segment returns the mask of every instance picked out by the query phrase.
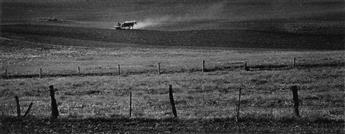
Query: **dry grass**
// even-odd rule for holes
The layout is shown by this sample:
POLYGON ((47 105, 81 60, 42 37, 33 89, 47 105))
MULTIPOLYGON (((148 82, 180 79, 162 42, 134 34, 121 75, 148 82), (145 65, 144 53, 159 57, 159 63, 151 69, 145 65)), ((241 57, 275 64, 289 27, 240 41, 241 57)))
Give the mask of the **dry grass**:
MULTIPOLYGON (((201 70, 201 60, 206 60, 206 68, 211 69, 231 66, 229 63, 241 61, 248 61, 248 65, 291 65, 293 57, 297 58, 297 64, 316 64, 336 63, 343 64, 344 55, 342 51, 280 51, 260 49, 259 50, 243 49, 236 49, 238 50, 217 48, 213 49, 197 48, 181 48, 169 47, 165 48, 149 47, 145 48, 141 47, 132 46, 124 47, 128 44, 108 43, 92 41, 81 41, 86 46, 90 46, 100 44, 107 44, 115 47, 110 48, 80 47, 64 46, 41 43, 34 43, 15 40, 2 40, 1 53, 0 62, 1 60, 1 73, 8 69, 9 75, 38 74, 39 68, 43 68, 43 73, 54 74, 62 74, 77 73, 77 67, 80 66, 82 73, 92 73, 117 72, 117 65, 121 64, 121 69, 124 74, 134 72, 152 72, 156 70, 156 64, 160 61, 163 72, 179 72, 185 70, 201 70)), ((60 39, 64 42, 71 42, 70 39, 66 40, 60 39)))
MULTIPOLYGON (((82 117, 111 117, 120 115, 125 117, 128 113, 128 94, 130 90, 134 95, 134 117, 163 118, 171 116, 167 93, 168 93, 168 83, 173 85, 179 117, 184 118, 212 118, 233 117, 237 95, 238 87, 243 89, 242 111, 244 115, 253 114, 257 116, 266 115, 270 115, 275 118, 281 118, 285 116, 291 116, 292 110, 291 93, 288 86, 295 85, 301 86, 300 95, 302 102, 301 114, 305 117, 315 114, 321 114, 328 117, 339 119, 343 118, 343 96, 344 67, 321 67, 311 69, 302 69, 267 71, 252 71, 248 72, 240 70, 226 71, 217 71, 204 73, 198 72, 190 73, 186 72, 178 73, 157 75, 149 73, 125 76, 112 76, 78 77, 18 79, 8 80, 1 81, 1 90, 2 94, 1 98, 3 113, 12 115, 15 114, 14 100, 13 95, 19 95, 24 108, 32 101, 35 103, 31 114, 39 116, 49 116, 49 106, 48 85, 53 85, 58 89, 57 96, 59 104, 59 108, 62 116, 73 117, 77 118, 82 117)), ((266 52, 246 53, 230 50, 215 50, 205 51, 197 50, 191 51, 187 50, 165 49, 143 49, 140 51, 133 51, 134 48, 126 48, 135 53, 131 55, 127 63, 135 64, 146 63, 154 63, 155 58, 167 63, 181 58, 174 53, 183 54, 185 58, 179 60, 190 61, 201 61, 202 57, 207 58, 224 57, 230 53, 234 53, 231 60, 235 57, 240 58, 240 55, 253 57, 251 61, 257 62, 265 56, 278 58, 270 51, 266 52), (140 55, 150 55, 149 58, 140 57, 140 55), (157 58, 161 55, 167 55, 167 57, 157 58), (256 55, 257 59, 252 55, 256 55)), ((306 54, 301 52, 282 52, 281 58, 289 57, 306 54)), ((331 54, 340 56, 339 52, 309 52, 308 56, 313 55, 325 54, 332 56, 331 54)), ((106 51, 100 51, 94 57, 101 58, 101 53, 106 51)), ((100 67, 106 62, 97 62, 100 67)), ((72 64, 79 61, 69 60, 72 64)), ((83 48, 72 48, 76 51, 83 48)), ((83 56, 79 56, 74 59, 79 59, 83 56)), ((122 51, 124 56, 127 53, 122 51)), ((181 62, 176 62, 181 66, 181 62)), ((16 69, 14 64, 12 69, 16 69)), ((55 64, 47 62, 46 64, 55 64)))
POLYGON ((56 96, 59 107, 61 118, 70 119, 108 118, 108 119, 128 117, 129 106, 129 92, 133 92, 133 119, 163 119, 172 117, 168 96, 168 84, 174 85, 173 87, 178 115, 180 119, 185 119, 192 124, 194 119, 207 119, 201 123, 206 124, 203 129, 211 129, 207 120, 211 119, 230 120, 234 119, 237 100, 238 89, 242 87, 241 116, 244 120, 270 120, 287 123, 299 121, 293 117, 292 105, 292 94, 289 88, 292 84, 301 87, 299 92, 301 103, 300 108, 302 119, 310 123, 321 121, 344 121, 344 66, 319 67, 282 70, 264 70, 258 71, 230 70, 215 70, 203 73, 199 71, 191 72, 177 70, 184 69, 200 69, 201 60, 206 60, 207 69, 218 66, 225 67, 229 62, 245 60, 251 65, 270 64, 290 64, 293 56, 304 60, 298 62, 299 64, 341 62, 344 56, 342 51, 283 51, 261 50, 229 50, 213 49, 209 50, 201 48, 192 49, 186 48, 135 48, 131 47, 117 48, 67 47, 44 44, 37 44, 33 45, 29 42, 11 40, 5 43, 23 44, 15 46, 3 46, 1 58, 2 69, 7 68, 11 74, 38 73, 32 70, 42 67, 50 73, 67 73, 76 71, 76 66, 82 66, 82 71, 92 71, 101 72, 116 69, 116 64, 122 64, 123 72, 130 71, 143 71, 148 73, 117 76, 54 77, 22 79, 0 79, 0 111, 3 116, 16 116, 14 96, 19 95, 22 109, 26 109, 30 102, 34 103, 31 113, 34 117, 46 118, 50 117, 50 102, 48 86, 53 85, 58 90, 56 96), (172 71, 173 73, 158 75, 153 72, 157 62, 162 63, 162 72, 172 71), (36 58, 24 56, 29 54, 36 58))

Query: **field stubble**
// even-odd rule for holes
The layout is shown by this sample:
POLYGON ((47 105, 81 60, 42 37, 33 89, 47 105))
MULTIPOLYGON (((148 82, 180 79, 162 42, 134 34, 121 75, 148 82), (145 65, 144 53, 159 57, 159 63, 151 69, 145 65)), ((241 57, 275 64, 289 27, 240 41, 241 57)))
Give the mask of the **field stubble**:
MULTIPOLYGON (((148 122, 158 122, 158 126, 165 123, 169 126, 174 125, 163 120, 172 117, 168 95, 168 84, 173 85, 175 100, 178 116, 181 120, 175 126, 179 127, 185 131, 190 131, 188 124, 204 124, 202 130, 214 130, 210 126, 226 125, 219 130, 228 129, 225 122, 234 119, 238 93, 238 89, 242 87, 241 116, 244 120, 255 122, 271 120, 285 123, 295 119, 292 108, 292 94, 289 88, 292 85, 298 85, 301 104, 300 110, 302 118, 302 122, 343 121, 344 117, 344 67, 342 62, 344 58, 343 51, 291 51, 259 49, 226 49, 218 48, 210 49, 200 48, 152 47, 135 47, 125 44, 107 43, 119 47, 94 47, 67 46, 33 42, 2 38, 1 55, 2 73, 7 68, 10 75, 17 74, 37 74, 39 68, 43 68, 44 73, 77 73, 77 66, 81 67, 82 73, 89 72, 117 72, 117 64, 121 64, 122 76, 116 76, 53 77, 22 79, 0 79, 0 108, 3 116, 12 116, 16 115, 14 96, 19 95, 22 109, 27 107, 30 102, 34 103, 30 116, 48 118, 50 114, 50 102, 48 86, 53 85, 57 89, 56 96, 59 107, 61 121, 70 120, 73 127, 73 122, 88 122, 91 118, 106 119, 122 119, 128 117, 129 106, 129 92, 133 92, 133 109, 132 116, 134 120, 125 119, 124 123, 143 122, 147 119, 154 119, 148 122), (232 62, 247 61, 249 65, 271 65, 278 64, 291 65, 293 57, 297 58, 297 64, 312 64, 339 63, 339 66, 323 66, 311 68, 251 71, 245 71, 240 69, 230 70, 224 69, 211 71, 203 73, 199 71, 192 72, 179 70, 188 69, 200 70, 202 61, 206 60, 206 68, 226 67, 232 62), (157 75, 155 71, 157 62, 161 62, 162 75, 157 75), (127 75, 131 72, 146 72, 141 74, 127 75)), ((160 127, 152 128, 143 123, 140 130, 160 130, 164 131, 170 127, 160 127)), ((100 44, 105 42, 83 41, 89 46, 96 42, 100 44)), ((39 119, 33 119, 43 123, 48 123, 39 119)), ((103 132, 111 129, 104 128, 103 132)))
POLYGON ((2 108, 6 114, 14 114, 13 95, 19 95, 24 106, 28 105, 31 101, 35 103, 32 114, 49 116, 48 85, 54 85, 58 90, 57 94, 61 116, 93 117, 97 116, 104 117, 109 117, 128 114, 128 92, 134 92, 134 117, 162 118, 171 116, 167 96, 169 84, 173 84, 179 116, 185 118, 204 118, 233 117, 238 88, 243 88, 243 114, 254 115, 268 114, 278 118, 282 116, 291 116, 291 94, 288 88, 292 85, 297 85, 301 87, 300 93, 302 102, 302 116, 309 116, 315 114, 323 114, 333 118, 342 119, 343 107, 343 86, 344 77, 343 66, 333 67, 321 67, 309 69, 301 69, 245 72, 241 70, 221 70, 203 73, 199 72, 181 72, 158 75, 154 73, 157 62, 161 63, 162 72, 175 71, 181 69, 200 69, 202 59, 206 61, 206 68, 222 67, 234 61, 247 61, 251 65, 270 64, 291 64, 292 57, 297 57, 299 64, 336 62, 340 62, 344 55, 342 51, 281 51, 240 49, 236 50, 172 48, 139 48, 135 47, 105 48, 59 46, 27 42, 16 40, 2 40, 3 46, 1 59, 2 63, 2 72, 7 67, 9 74, 24 74, 37 73, 38 68, 43 68, 44 72, 51 73, 65 73, 76 72, 77 66, 81 67, 83 72, 99 72, 116 71, 117 64, 121 64, 124 75, 128 70, 154 72, 134 75, 111 76, 44 78, 1 80, 2 108), (25 55, 32 55, 31 58, 25 55))

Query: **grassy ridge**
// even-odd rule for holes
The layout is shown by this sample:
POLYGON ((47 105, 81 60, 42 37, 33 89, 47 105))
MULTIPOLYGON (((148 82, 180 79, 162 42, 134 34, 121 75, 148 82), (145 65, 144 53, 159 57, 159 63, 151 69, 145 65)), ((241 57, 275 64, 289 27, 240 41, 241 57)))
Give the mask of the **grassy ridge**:
POLYGON ((33 77, 37 76, 39 68, 43 68, 43 76, 72 76, 71 74, 77 75, 77 66, 81 66, 81 74, 98 75, 110 75, 117 74, 117 65, 120 64, 122 74, 149 74, 156 73, 156 66, 159 61, 161 64, 161 71, 166 74, 193 72, 199 72, 202 59, 206 61, 206 69, 210 71, 233 70, 243 65, 241 64, 233 65, 232 62, 247 61, 252 70, 267 70, 286 69, 292 65, 292 59, 297 58, 297 68, 344 66, 343 60, 344 56, 342 51, 301 51, 299 52, 287 51, 247 49, 214 48, 206 47, 207 49, 200 47, 188 48, 182 47, 160 47, 135 44, 118 43, 61 38, 45 36, 23 36, 25 37, 16 36, 15 39, 2 40, 0 48, 1 56, 0 60, 2 66, 1 71, 3 73, 7 67, 9 76, 23 76, 33 77), (43 43, 28 42, 33 40, 38 37, 43 43), (20 41, 22 40, 30 40, 28 41, 20 41))
POLYGON ((129 43, 162 46, 191 46, 214 47, 248 48, 262 48, 297 49, 306 49, 331 50, 344 49, 344 34, 302 34, 298 34, 283 32, 262 31, 246 30, 204 30, 182 31, 159 31, 137 30, 115 30, 91 28, 66 27, 56 26, 31 25, 3 25, 1 29, 2 36, 9 36, 12 34, 17 34, 21 36, 37 36, 29 39, 36 42, 41 42, 40 36, 61 37, 66 38, 86 40, 110 42, 129 43))
MULTIPOLYGON (((50 77, 59 77, 88 76, 110 76, 119 75, 117 69, 116 71, 106 70, 108 71, 99 70, 101 71, 83 72, 79 73, 73 72, 66 73, 66 70, 62 70, 59 72, 50 73, 49 70, 45 70, 46 73, 41 74, 43 75, 29 73, 25 74, 13 74, 13 72, 10 76, 7 72, 7 74, 1 74, 0 78, 7 79, 27 78, 50 77)), ((345 65, 345 63, 343 62, 334 62, 332 63, 325 63, 307 64, 301 63, 292 67, 292 65, 281 64, 281 65, 268 64, 262 65, 257 65, 247 66, 248 71, 271 70, 287 70, 295 68, 302 69, 310 68, 329 67, 341 67, 345 65)), ((218 71, 222 71, 226 70, 231 71, 244 68, 244 61, 243 63, 241 62, 240 64, 236 63, 237 64, 226 63, 229 65, 225 66, 216 66, 213 68, 209 68, 205 69, 205 72, 218 71)), ((202 70, 199 68, 189 68, 191 69, 184 68, 178 69, 174 68, 174 69, 170 68, 165 68, 164 71, 160 71, 161 74, 181 73, 186 72, 192 73, 195 72, 199 72, 202 70), (168 70, 171 69, 173 70, 168 70)), ((135 69, 129 70, 125 70, 125 72, 122 68, 121 75, 132 75, 148 73, 156 74, 157 72, 158 71, 154 68, 150 68, 152 69, 147 69, 139 70, 135 69)), ((114 69, 115 70, 115 66, 114 69)))

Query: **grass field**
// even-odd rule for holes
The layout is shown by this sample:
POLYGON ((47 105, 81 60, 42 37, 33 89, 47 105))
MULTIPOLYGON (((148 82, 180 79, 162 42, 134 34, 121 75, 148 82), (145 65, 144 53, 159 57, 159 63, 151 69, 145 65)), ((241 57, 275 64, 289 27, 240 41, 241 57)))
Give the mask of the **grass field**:
POLYGON ((104 1, 76 0, 67 1, 43 0, 32 1, 16 0, 5 0, 1 3, 0 30, 0 133, 344 133, 345 106, 344 99, 345 58, 344 51, 344 1, 338 0, 279 1, 271 0, 218 1, 200 0, 177 1, 173 0, 151 0, 147 1, 133 0, 104 1), (60 115, 58 119, 51 120, 49 85, 53 85, 57 89, 56 98, 60 115), (115 21, 138 20, 138 28, 133 30, 115 30, 111 29, 115 21), (294 116, 291 86, 299 86, 300 118, 294 116), (33 105, 28 117, 16 119, 16 104, 13 96, 19 96, 22 115, 32 101, 33 105), (168 93, 170 84, 173 88, 178 118, 173 118, 168 93), (240 122, 235 121, 238 90, 242 88, 240 122), (133 104, 132 117, 129 117, 129 92, 133 93, 133 104), (206 73, 201 71, 202 60, 205 60, 206 73), (249 71, 243 70, 243 62, 248 62, 249 71), (39 68, 43 69, 43 78, 38 78, 39 68), (157 62, 161 67, 161 74, 157 75, 157 62), (121 65, 121 75, 118 75, 118 65, 121 65), (297 64, 292 68, 294 58, 297 64), (77 74, 79 66, 82 75, 77 74), (4 77, 6 70, 9 78, 4 77))
MULTIPOLYGON (((112 126, 106 125, 98 131, 115 131, 111 127, 117 126, 120 131, 134 131, 161 132, 168 131, 183 132, 192 131, 199 124, 207 124, 211 122, 224 126, 213 130, 208 124, 194 132, 201 132, 205 131, 222 132, 247 131, 242 129, 250 126, 242 124, 241 128, 230 127, 225 124, 234 120, 237 97, 239 88, 243 88, 241 116, 247 123, 252 122, 253 127, 249 131, 257 131, 266 127, 253 124, 270 120, 269 124, 276 124, 276 128, 289 129, 294 122, 304 128, 299 131, 311 132, 315 131, 314 127, 319 127, 332 122, 333 126, 321 127, 326 132, 340 132, 344 117, 344 74, 343 51, 325 51, 305 50, 301 51, 260 49, 244 49, 189 47, 158 47, 143 45, 82 40, 49 37, 50 41, 55 42, 59 39, 71 44, 76 42, 75 46, 58 45, 21 40, 19 38, 11 39, 5 38, 1 39, 2 44, 1 53, 2 73, 7 67, 9 75, 28 74, 38 74, 38 68, 44 68, 44 73, 59 74, 77 73, 77 66, 81 67, 82 73, 103 72, 114 72, 114 76, 55 77, 12 79, 2 79, 0 83, 1 101, 0 108, 7 126, 13 131, 17 131, 16 119, 5 117, 17 115, 13 96, 18 95, 20 98, 22 109, 26 108, 30 102, 34 103, 30 114, 39 123, 27 128, 33 128, 37 125, 43 125, 49 120, 43 120, 50 117, 50 102, 48 86, 53 85, 58 89, 56 98, 58 102, 61 120, 57 121, 53 127, 45 127, 46 131, 65 132, 70 132, 74 129, 58 130, 58 124, 70 119, 70 125, 75 127, 77 122, 88 124, 84 122, 112 122, 118 120, 124 123, 142 122, 141 127, 136 130, 116 125, 112 126), (291 66, 293 57, 297 58, 297 64, 301 66, 295 69, 283 68, 246 71, 240 68, 229 68, 232 62, 247 61, 249 66, 270 65, 284 65, 291 66), (298 119, 293 116, 292 94, 289 87, 293 85, 298 85, 300 98, 302 104, 300 108, 302 119, 298 119), (173 123, 163 119, 172 117, 168 96, 168 84, 173 85, 178 115, 180 119, 173 123), (132 120, 128 118, 129 92, 133 92, 133 107, 132 120), (145 120, 152 123, 178 127, 178 130, 170 129, 166 127, 153 127, 147 124, 145 120), (211 71, 203 73, 200 71, 202 59, 206 61, 206 68, 211 71), (162 75, 156 75, 156 65, 159 61, 161 65, 162 75), (121 64, 122 76, 117 75, 117 64, 121 64), (312 129, 302 126, 306 122, 313 124, 312 129), (311 67, 301 67, 308 64, 317 66, 311 67), (196 126, 189 129, 187 124, 192 124, 196 126), (334 66, 322 66, 332 62, 334 66), (211 119, 220 119, 215 122, 211 119)), ((21 131, 45 131, 38 129, 25 129, 21 131)), ((90 130, 97 126, 91 123, 90 130)), ((271 132, 280 132, 271 127, 271 132)), ((292 133, 300 130, 291 130, 292 133)))

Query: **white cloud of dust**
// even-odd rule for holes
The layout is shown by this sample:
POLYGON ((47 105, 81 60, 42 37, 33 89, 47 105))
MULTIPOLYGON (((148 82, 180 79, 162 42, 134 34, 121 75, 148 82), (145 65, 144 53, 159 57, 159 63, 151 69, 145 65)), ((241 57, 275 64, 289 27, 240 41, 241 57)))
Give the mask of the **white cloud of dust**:
POLYGON ((184 15, 167 15, 163 16, 146 18, 137 22, 137 25, 134 26, 135 29, 141 29, 149 27, 153 27, 162 25, 167 24, 177 23, 182 22, 194 21, 203 20, 207 20, 214 19, 220 16, 221 16, 222 13, 226 3, 224 2, 220 2, 214 4, 203 6, 188 9, 184 15))

